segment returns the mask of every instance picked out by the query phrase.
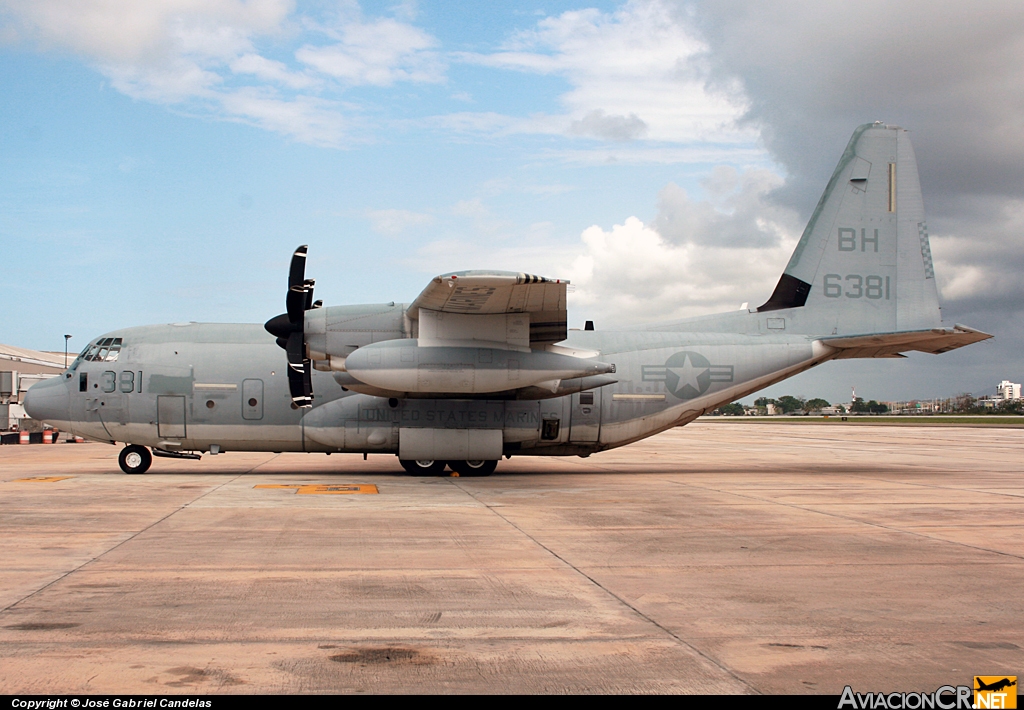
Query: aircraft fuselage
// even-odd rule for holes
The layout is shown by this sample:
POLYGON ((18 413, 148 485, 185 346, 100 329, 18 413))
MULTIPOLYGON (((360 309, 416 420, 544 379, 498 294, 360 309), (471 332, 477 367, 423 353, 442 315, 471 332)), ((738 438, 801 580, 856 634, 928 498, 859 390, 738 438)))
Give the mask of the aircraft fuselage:
POLYGON ((281 350, 261 325, 187 324, 121 329, 94 341, 120 340, 120 349, 101 360, 80 360, 46 389, 33 390, 34 408, 46 412, 46 420, 77 435, 96 440, 128 442, 170 451, 277 451, 398 453, 401 434, 407 430, 499 431, 504 455, 582 455, 620 446, 691 420, 703 413, 827 359, 830 349, 803 335, 712 333, 570 331, 566 346, 598 351, 598 359, 616 365, 615 383, 582 392, 543 399, 488 398, 394 398, 360 394, 343 387, 344 373, 313 372, 313 407, 293 408, 281 350))

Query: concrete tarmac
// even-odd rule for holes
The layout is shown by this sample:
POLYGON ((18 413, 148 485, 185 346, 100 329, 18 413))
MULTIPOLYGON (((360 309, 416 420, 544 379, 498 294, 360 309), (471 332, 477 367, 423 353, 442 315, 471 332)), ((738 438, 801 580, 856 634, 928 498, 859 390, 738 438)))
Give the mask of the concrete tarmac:
POLYGON ((125 476, 116 465, 119 448, 101 444, 0 446, 0 693, 839 693, 847 683, 857 691, 932 691, 942 684, 969 684, 974 676, 1024 672, 1024 477, 1024 430, 991 428, 835 427, 698 422, 631 446, 585 459, 512 458, 490 478, 413 478, 401 473, 394 456, 227 453, 197 462, 158 459, 145 476, 125 476), (376 486, 378 493, 347 493, 344 484, 376 486))

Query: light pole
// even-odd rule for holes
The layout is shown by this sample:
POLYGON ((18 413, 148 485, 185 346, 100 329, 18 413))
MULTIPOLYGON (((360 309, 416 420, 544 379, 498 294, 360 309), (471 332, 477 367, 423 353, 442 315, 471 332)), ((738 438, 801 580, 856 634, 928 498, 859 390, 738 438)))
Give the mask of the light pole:
POLYGON ((64 334, 65 342, 65 370, 68 365, 68 342, 72 335, 68 334, 64 334))

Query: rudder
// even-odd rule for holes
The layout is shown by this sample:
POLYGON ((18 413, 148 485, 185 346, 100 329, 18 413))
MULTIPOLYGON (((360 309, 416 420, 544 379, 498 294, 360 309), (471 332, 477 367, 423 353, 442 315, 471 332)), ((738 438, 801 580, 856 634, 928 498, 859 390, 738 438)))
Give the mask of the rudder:
POLYGON ((906 130, 878 122, 857 127, 822 195, 773 294, 757 311, 786 310, 787 331, 819 335, 847 335, 918 330, 940 326, 941 319, 916 160, 906 130))

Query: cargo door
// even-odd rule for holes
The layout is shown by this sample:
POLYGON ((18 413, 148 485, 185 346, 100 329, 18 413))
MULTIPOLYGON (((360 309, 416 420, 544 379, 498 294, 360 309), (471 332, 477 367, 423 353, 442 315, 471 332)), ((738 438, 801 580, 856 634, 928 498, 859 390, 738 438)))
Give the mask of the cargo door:
POLYGON ((571 398, 570 443, 584 443, 595 442, 599 441, 601 418, 601 389, 597 389, 573 394, 571 398))

